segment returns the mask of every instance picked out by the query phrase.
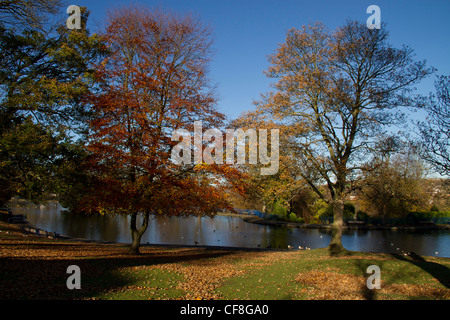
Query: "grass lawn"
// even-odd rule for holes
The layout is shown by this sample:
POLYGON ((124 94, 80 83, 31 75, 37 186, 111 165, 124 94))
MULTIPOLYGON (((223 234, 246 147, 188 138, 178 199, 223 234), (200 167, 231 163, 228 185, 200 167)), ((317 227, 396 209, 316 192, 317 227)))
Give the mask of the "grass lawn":
POLYGON ((48 239, 36 236, 25 236, 12 226, 0 222, 0 299, 146 299, 294 299, 450 299, 450 259, 445 258, 353 252, 349 252, 345 255, 330 257, 325 248, 307 251, 269 251, 221 250, 210 248, 141 247, 141 256, 131 256, 127 254, 128 247, 118 244, 99 244, 57 239, 48 239), (69 276, 66 272, 69 265, 78 265, 81 271, 81 289, 69 290, 65 283, 69 276), (368 290, 366 283, 369 276, 366 272, 368 265, 378 265, 381 271, 381 289, 368 290))

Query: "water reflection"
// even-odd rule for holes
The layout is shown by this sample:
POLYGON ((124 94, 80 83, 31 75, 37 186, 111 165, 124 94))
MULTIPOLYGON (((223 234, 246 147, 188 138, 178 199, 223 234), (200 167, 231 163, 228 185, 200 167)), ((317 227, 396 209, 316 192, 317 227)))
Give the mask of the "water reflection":
MULTIPOLYGON (((142 239, 142 243, 160 244, 225 246, 255 248, 287 248, 289 244, 295 248, 299 246, 314 248, 326 247, 330 242, 331 230, 325 229, 314 229, 292 228, 258 225, 244 222, 240 217, 232 216, 217 216, 213 219, 208 217, 174 217, 152 216, 150 220, 148 229, 142 239)), ((50 203, 46 206, 20 206, 16 205, 13 209, 14 213, 21 213, 26 215, 29 222, 42 229, 71 237, 102 241, 130 243, 131 239, 129 228, 129 220, 128 216, 96 215, 81 215, 61 213, 61 207, 56 203, 50 203)), ((450 257, 450 231, 435 230, 419 231, 358 230, 344 230, 342 240, 344 247, 350 250, 399 253, 413 251, 421 255, 450 257)))

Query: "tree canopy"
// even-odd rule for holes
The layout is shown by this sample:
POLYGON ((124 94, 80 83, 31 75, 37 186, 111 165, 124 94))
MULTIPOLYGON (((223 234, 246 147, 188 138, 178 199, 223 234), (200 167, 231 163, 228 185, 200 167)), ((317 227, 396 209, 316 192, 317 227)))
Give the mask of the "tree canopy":
POLYGON ((90 120, 88 148, 90 155, 89 165, 97 181, 85 203, 87 210, 101 210, 105 212, 131 214, 132 253, 138 253, 140 238, 147 227, 149 214, 179 215, 184 214, 213 215, 221 208, 230 208, 223 195, 227 189, 239 189, 239 171, 226 165, 206 164, 176 164, 171 161, 171 151, 175 143, 171 139, 173 131, 179 129, 193 130, 194 120, 201 120, 204 124, 216 127, 221 125, 224 115, 217 111, 215 94, 207 74, 211 50, 210 32, 194 16, 183 16, 160 10, 151 11, 143 8, 128 7, 113 12, 103 37, 111 54, 97 65, 96 81, 99 89, 88 97, 87 103, 92 105, 93 115, 90 120), (136 217, 141 213, 145 216, 141 228, 136 228, 136 217))
POLYGON ((435 82, 436 93, 429 96, 425 101, 423 107, 427 114, 426 121, 419 121, 419 128, 421 136, 420 147, 422 157, 434 167, 440 174, 450 176, 450 77, 446 76, 438 76, 435 82))
POLYGON ((206 129, 224 128, 227 120, 218 107, 217 92, 209 74, 213 50, 212 32, 197 16, 135 6, 120 7, 111 11, 104 28, 97 34, 91 34, 87 28, 88 10, 81 7, 81 29, 69 30, 57 14, 63 6, 59 0, 12 0, 0 2, 0 184, 0 204, 4 204, 14 195, 38 202, 54 197, 75 212, 130 215, 131 253, 139 253, 140 239, 147 228, 150 215, 213 215, 223 209, 233 210, 233 200, 247 194, 261 210, 288 213, 295 220, 300 209, 312 219, 310 207, 315 206, 331 212, 334 216, 330 252, 338 253, 344 250, 341 241, 344 211, 356 215, 355 207, 346 202, 350 194, 358 191, 361 202, 381 216, 400 215, 425 205, 422 186, 424 166, 415 153, 399 153, 402 144, 392 126, 405 124, 405 109, 420 107, 427 113, 428 118, 418 123, 421 135, 419 154, 441 174, 449 175, 449 77, 438 76, 435 84, 436 92, 426 98, 415 95, 416 85, 436 70, 415 58, 414 51, 408 46, 396 47, 390 44, 387 26, 371 30, 364 24, 351 20, 332 31, 319 22, 288 30, 285 39, 270 57, 266 76, 274 81, 272 91, 262 94, 255 109, 228 123, 241 138, 236 151, 222 133, 212 134, 206 129), (261 146, 261 129, 275 129, 279 137, 261 146), (195 144, 188 143, 189 150, 177 148, 179 139, 193 139, 195 144), (267 168, 270 149, 273 174, 263 175, 259 169, 267 168), (202 122, 201 143, 196 142, 197 120, 202 122), (183 154, 181 164, 171 157, 178 152, 183 154), (188 136, 174 138, 173 132, 185 132, 188 136), (246 164, 243 150, 248 151, 250 163, 246 164), (239 161, 230 160, 237 153, 239 161), (226 157, 221 153, 227 147, 226 157))
POLYGON ((334 219, 333 232, 330 248, 332 252, 342 251, 341 239, 344 198, 350 189, 351 180, 355 178, 370 148, 374 148, 378 137, 385 132, 384 127, 399 122, 404 118, 400 107, 412 107, 416 105, 416 100, 412 93, 415 85, 434 70, 421 61, 415 61, 413 51, 410 47, 395 48, 388 41, 389 34, 386 27, 370 30, 364 24, 354 21, 348 22, 331 33, 321 22, 312 24, 288 31, 286 39, 269 59, 271 65, 266 73, 268 77, 278 80, 273 86, 275 91, 265 94, 257 104, 257 111, 267 115, 284 126, 284 134, 288 136, 285 150, 295 155, 299 166, 302 170, 301 176, 321 199, 331 204, 334 209, 334 219), (319 186, 326 185, 326 192, 319 186))
MULTIPOLYGON (((30 200, 37 201, 45 195, 56 193, 55 174, 56 166, 61 165, 70 149, 75 134, 82 134, 85 127, 88 110, 80 102, 82 97, 90 90, 92 70, 92 63, 103 54, 105 49, 97 35, 90 35, 86 28, 79 30, 68 30, 61 24, 55 29, 39 29, 30 27, 22 29, 0 25, 0 158, 0 178, 4 187, 5 194, 23 196, 30 200)), ((83 8, 83 25, 85 26, 89 13, 83 8)), ((10 19, 15 18, 15 10, 11 12, 10 19)), ((13 2, 18 6, 24 5, 21 1, 13 2)))

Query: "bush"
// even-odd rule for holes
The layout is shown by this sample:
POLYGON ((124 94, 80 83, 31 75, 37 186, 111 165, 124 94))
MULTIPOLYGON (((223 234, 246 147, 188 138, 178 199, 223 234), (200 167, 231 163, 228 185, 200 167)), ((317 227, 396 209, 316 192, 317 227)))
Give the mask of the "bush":
POLYGON ((293 222, 303 223, 305 222, 303 218, 299 217, 297 217, 295 213, 293 213, 293 212, 289 214, 289 220, 293 222))
MULTIPOLYGON (((318 209, 318 213, 319 217, 333 217, 333 207, 331 204, 327 204, 318 209)), ((355 212, 355 206, 350 202, 348 202, 344 204, 343 218, 350 218, 354 216, 355 212)))
POLYGON ((348 202, 344 204, 344 208, 343 217, 346 218, 350 218, 354 216, 355 212, 355 206, 350 202, 348 202))
POLYGON ((406 217, 406 223, 411 224, 416 224, 421 220, 425 218, 417 212, 410 212, 406 217))
POLYGON ((272 214, 280 219, 287 220, 288 218, 288 213, 287 209, 283 206, 277 201, 276 201, 273 206, 272 214))
POLYGON ((439 208, 435 205, 433 205, 430 210, 432 212, 439 212, 439 208))
POLYGON ((332 205, 324 203, 324 205, 319 208, 317 212, 319 217, 328 217, 333 216, 333 209, 332 205))
POLYGON ((450 217, 450 211, 439 211, 437 214, 436 212, 434 216, 437 217, 450 217))
POLYGON ((418 223, 421 221, 427 221, 432 219, 433 218, 441 218, 450 217, 450 211, 437 211, 439 212, 433 211, 414 211, 416 212, 411 212, 407 215, 406 220, 407 218, 407 223, 418 223))
POLYGON ((411 212, 407 215, 413 215, 418 219, 427 220, 425 219, 430 219, 436 217, 450 217, 450 211, 437 211, 431 210, 429 211, 419 211, 411 212))
POLYGON ((365 220, 369 217, 367 213, 361 210, 358 210, 356 215, 356 219, 359 220, 365 220))

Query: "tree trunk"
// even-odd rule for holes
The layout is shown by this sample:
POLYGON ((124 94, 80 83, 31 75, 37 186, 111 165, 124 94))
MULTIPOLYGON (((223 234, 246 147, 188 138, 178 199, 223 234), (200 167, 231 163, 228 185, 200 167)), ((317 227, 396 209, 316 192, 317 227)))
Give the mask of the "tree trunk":
POLYGON ((332 232, 331 239, 328 249, 331 254, 338 254, 342 253, 346 251, 342 244, 341 238, 342 238, 343 219, 344 203, 343 199, 339 198, 333 201, 333 213, 334 219, 332 228, 332 232))
POLYGON ((149 217, 149 213, 147 210, 144 215, 144 219, 140 228, 138 229, 136 225, 136 221, 138 213, 136 212, 131 215, 130 228, 132 238, 132 242, 131 247, 129 252, 133 255, 137 255, 140 254, 139 247, 140 249, 140 243, 142 235, 144 234, 148 226, 149 217))

